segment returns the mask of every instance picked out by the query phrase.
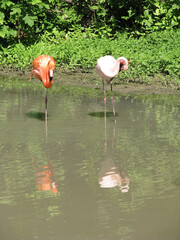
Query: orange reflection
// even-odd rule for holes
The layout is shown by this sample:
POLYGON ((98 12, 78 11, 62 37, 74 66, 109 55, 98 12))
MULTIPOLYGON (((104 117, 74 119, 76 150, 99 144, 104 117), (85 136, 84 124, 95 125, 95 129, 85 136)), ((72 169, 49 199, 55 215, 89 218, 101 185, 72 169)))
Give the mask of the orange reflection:
POLYGON ((35 170, 36 184, 38 188, 39 191, 51 191, 54 193, 52 194, 57 194, 58 191, 56 179, 54 169, 52 165, 48 164, 48 165, 41 168, 37 168, 35 165, 35 170))

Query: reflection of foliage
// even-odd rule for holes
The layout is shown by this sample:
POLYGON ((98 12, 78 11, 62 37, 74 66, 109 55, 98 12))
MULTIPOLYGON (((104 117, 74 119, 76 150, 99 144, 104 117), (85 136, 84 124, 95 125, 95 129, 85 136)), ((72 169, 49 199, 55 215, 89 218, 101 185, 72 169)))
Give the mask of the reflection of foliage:
POLYGON ((30 113, 29 111, 26 115, 30 118, 33 118, 38 119, 42 121, 45 121, 45 113, 32 111, 30 113))

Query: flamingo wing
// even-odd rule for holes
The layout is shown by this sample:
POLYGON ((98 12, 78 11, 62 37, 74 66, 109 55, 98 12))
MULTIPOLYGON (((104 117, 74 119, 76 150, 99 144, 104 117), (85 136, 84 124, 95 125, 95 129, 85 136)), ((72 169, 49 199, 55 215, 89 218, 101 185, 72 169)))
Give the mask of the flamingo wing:
POLYGON ((46 88, 50 88, 52 85, 52 79, 50 82, 50 75, 49 62, 51 66, 54 70, 55 64, 55 60, 51 57, 47 55, 43 55, 36 57, 33 61, 33 67, 32 71, 31 76, 33 75, 40 80, 42 80, 43 83, 46 88))
POLYGON ((112 79, 114 76, 113 74, 115 69, 116 63, 116 59, 113 57, 108 55, 100 58, 99 58, 97 62, 96 69, 97 72, 103 79, 108 80, 112 79))

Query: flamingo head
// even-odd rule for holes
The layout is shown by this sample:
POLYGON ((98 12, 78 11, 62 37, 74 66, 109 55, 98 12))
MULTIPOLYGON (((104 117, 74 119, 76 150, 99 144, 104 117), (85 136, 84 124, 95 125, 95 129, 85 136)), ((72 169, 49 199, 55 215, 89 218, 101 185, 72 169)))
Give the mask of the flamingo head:
POLYGON ((53 79, 53 72, 55 67, 55 63, 54 59, 51 59, 48 63, 49 72, 48 75, 49 73, 50 83, 53 79))
POLYGON ((42 78, 42 81, 46 89, 47 88, 51 88, 53 83, 53 74, 55 66, 55 60, 52 58, 51 58, 48 63, 47 65, 45 78, 42 78))
POLYGON ((126 71, 128 68, 129 60, 123 57, 120 57, 119 60, 120 60, 119 71, 123 71, 122 70, 126 71))

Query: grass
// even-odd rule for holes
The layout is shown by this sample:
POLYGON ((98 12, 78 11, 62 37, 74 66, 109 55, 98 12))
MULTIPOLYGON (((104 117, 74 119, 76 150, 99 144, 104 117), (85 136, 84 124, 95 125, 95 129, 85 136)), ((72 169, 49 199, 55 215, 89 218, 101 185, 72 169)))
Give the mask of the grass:
POLYGON ((2 47, 0 53, 0 68, 10 68, 25 69, 31 66, 33 59, 38 56, 44 54, 48 54, 55 58, 56 62, 56 67, 67 69, 79 69, 88 70, 95 67, 98 58, 105 55, 111 55, 117 58, 123 56, 129 59, 129 70, 121 73, 121 80, 126 81, 145 83, 150 83, 153 77, 157 76, 160 81, 165 84, 171 83, 180 86, 180 57, 180 29, 176 30, 157 32, 135 39, 126 35, 128 34, 117 35, 116 38, 100 38, 95 35, 86 35, 80 32, 67 35, 66 38, 62 38, 62 35, 56 36, 52 36, 48 34, 45 34, 40 41, 29 46, 26 46, 21 43, 15 44, 5 48, 2 47))

